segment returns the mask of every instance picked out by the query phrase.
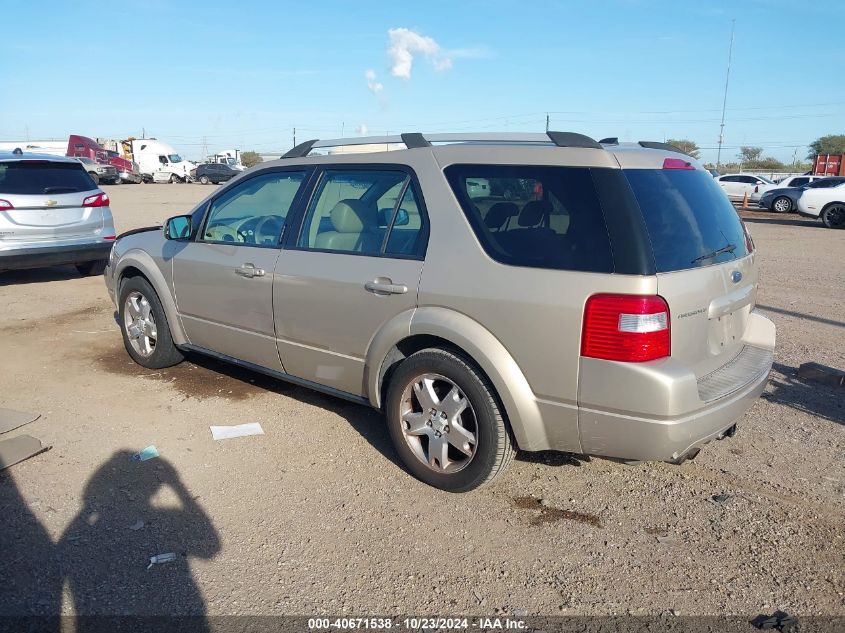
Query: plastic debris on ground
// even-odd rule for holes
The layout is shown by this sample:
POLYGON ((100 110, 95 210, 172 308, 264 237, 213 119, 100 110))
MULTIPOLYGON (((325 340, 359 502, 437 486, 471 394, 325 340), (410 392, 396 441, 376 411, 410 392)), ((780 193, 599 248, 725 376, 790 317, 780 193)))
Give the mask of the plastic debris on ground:
POLYGON ((132 455, 130 458, 131 461, 144 461, 155 458, 159 457, 159 453, 157 449, 153 444, 132 455))
POLYGON ((22 412, 10 409, 0 408, 0 434, 10 431, 35 421, 40 418, 40 414, 22 412))
POLYGON ((260 423, 247 423, 234 426, 209 426, 214 440, 218 440, 229 439, 248 436, 259 435, 265 435, 260 423))
POLYGON ((161 564, 175 561, 177 557, 176 553, 171 552, 150 557, 150 562, 147 568, 148 570, 156 564, 161 564))
POLYGON ((145 526, 145 524, 143 520, 139 520, 129 527, 130 530, 137 531, 141 529, 145 526))
POLYGON ((0 441, 0 470, 4 469, 48 450, 50 450, 51 446, 44 447, 39 439, 26 435, 22 435, 0 441))

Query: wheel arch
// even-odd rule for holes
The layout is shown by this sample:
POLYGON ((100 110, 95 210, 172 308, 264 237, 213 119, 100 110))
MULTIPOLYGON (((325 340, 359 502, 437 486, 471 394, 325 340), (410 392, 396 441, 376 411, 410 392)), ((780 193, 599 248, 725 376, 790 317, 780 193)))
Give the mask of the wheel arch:
POLYGON ((189 343, 181 323, 175 302, 168 283, 150 255, 141 250, 131 250, 121 256, 116 268, 114 276, 115 282, 115 293, 118 303, 118 310, 121 286, 124 280, 135 277, 142 277, 150 283, 158 296, 166 315, 172 338, 176 345, 183 345, 189 343))
POLYGON ((475 364, 493 385, 517 444, 522 450, 536 450, 548 444, 537 403, 526 378, 514 359, 498 339, 478 322, 463 314, 441 307, 427 307, 407 311, 386 324, 374 339, 368 352, 363 386, 371 404, 378 408, 383 408, 384 396, 392 372, 404 358, 420 350, 433 347, 451 349, 475 364))

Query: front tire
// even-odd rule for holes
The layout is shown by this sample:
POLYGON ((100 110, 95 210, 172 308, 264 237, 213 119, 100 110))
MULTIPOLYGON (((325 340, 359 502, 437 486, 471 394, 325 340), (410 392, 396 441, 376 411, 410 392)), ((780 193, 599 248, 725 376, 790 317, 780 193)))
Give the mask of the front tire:
POLYGON ((845 204, 839 203, 834 203, 824 209, 821 214, 822 221, 827 228, 840 229, 845 228, 845 204))
POLYGON ((415 477, 432 486, 451 492, 465 492, 489 483, 509 465, 515 453, 508 428, 501 411, 492 385, 474 365, 459 355, 443 349, 425 349, 403 360, 391 378, 386 398, 387 425, 395 448, 405 466, 415 477))
POLYGON ((788 197, 784 196, 780 196, 773 201, 771 208, 773 212, 780 213, 787 213, 792 211, 792 201, 788 197))
POLYGON ((205 185, 209 184, 209 178, 205 175, 204 175, 199 178, 201 184, 205 185))
POLYGON ((177 364, 183 360, 184 356, 174 344, 164 309, 158 296, 148 281, 142 277, 133 277, 122 283, 119 298, 119 320, 125 348, 132 359, 141 366, 152 369, 159 369, 177 364))

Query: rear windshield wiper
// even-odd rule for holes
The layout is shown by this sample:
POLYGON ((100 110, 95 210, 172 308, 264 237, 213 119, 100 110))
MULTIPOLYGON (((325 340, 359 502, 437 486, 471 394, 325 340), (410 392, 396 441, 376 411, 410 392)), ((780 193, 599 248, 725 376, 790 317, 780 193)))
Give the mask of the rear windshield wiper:
POLYGON ((702 260, 715 258, 717 256, 724 253, 733 253, 736 249, 738 247, 734 244, 729 244, 719 249, 715 250, 710 253, 703 255, 693 259, 691 263, 696 263, 702 260))
POLYGON ((75 187, 59 186, 53 186, 51 187, 45 187, 43 193, 57 193, 61 192, 68 193, 74 193, 79 192, 79 189, 75 187))

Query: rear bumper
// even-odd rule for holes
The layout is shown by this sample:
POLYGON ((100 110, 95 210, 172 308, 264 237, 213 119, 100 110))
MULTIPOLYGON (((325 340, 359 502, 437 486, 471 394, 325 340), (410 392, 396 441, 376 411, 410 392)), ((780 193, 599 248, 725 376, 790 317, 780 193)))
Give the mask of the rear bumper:
POLYGON ((102 242, 72 245, 36 247, 18 249, 0 250, 0 270, 30 269, 50 266, 82 263, 92 261, 107 260, 113 243, 111 240, 102 242))
POLYGON ((126 171, 119 172, 119 176, 122 181, 136 184, 141 182, 142 178, 140 174, 132 172, 126 171))
POLYGON ((755 312, 750 334, 741 353, 731 362, 709 375, 699 378, 670 363, 615 377, 599 364, 605 362, 582 359, 581 396, 588 401, 609 404, 608 408, 585 404, 579 407, 579 432, 583 453, 634 460, 675 461, 725 433, 757 399, 766 386, 773 359, 775 328, 772 322, 755 312))

